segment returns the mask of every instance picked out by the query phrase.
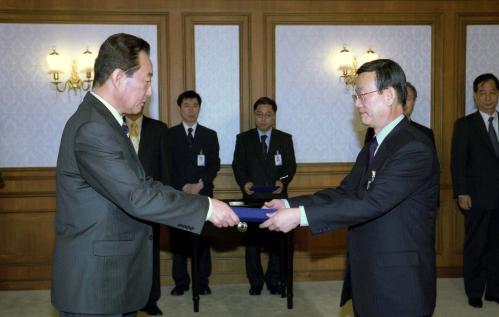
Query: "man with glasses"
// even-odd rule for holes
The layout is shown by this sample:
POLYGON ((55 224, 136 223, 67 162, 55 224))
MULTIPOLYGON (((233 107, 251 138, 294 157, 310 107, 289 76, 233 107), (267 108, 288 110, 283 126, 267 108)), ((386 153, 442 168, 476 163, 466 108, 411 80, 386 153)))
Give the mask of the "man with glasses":
MULTIPOLYGON (((291 135, 273 128, 277 106, 274 100, 267 97, 261 97, 254 103, 254 115, 256 127, 237 136, 234 157, 232 165, 236 180, 242 191, 244 201, 251 204, 261 204, 267 200, 287 197, 287 189, 296 171, 296 165, 292 139, 291 135)), ((249 295, 260 295, 265 280, 267 287, 271 294, 278 294, 280 289, 279 281, 280 281, 279 237, 274 233, 258 230, 256 225, 250 224, 246 236, 246 269, 247 277, 250 283, 249 295), (269 260, 267 270, 264 278, 260 257, 260 250, 265 241, 269 248, 269 260)))
POLYGON ((376 137, 361 150, 351 171, 336 189, 326 189, 311 195, 282 200, 276 200, 266 203, 267 207, 281 209, 270 215, 268 220, 261 224, 262 228, 286 232, 298 226, 309 226, 314 234, 320 234, 344 227, 348 227, 347 267, 341 301, 341 305, 351 298, 356 316, 412 317, 431 316, 434 310, 436 297, 435 242, 435 225, 439 186, 439 166, 434 147, 430 140, 416 128, 409 124, 403 113, 403 106, 406 101, 406 81, 404 72, 398 64, 391 60, 379 59, 364 64, 357 70, 355 105, 363 124, 373 128, 376 137))
POLYGON ((463 261, 465 291, 470 305, 479 308, 483 306, 482 297, 485 292, 485 300, 499 302, 499 162, 498 117, 497 107, 498 101, 498 79, 491 73, 479 75, 473 82, 474 99, 478 111, 459 119, 455 122, 452 146, 451 165, 454 195, 460 208, 463 212, 465 217, 465 235, 463 261))

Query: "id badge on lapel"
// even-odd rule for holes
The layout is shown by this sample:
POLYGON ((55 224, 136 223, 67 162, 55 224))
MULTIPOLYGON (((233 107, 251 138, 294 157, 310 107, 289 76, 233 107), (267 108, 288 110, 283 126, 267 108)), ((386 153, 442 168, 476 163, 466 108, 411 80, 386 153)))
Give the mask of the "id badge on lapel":
POLYGON ((202 151, 201 149, 200 152, 197 156, 197 166, 200 167, 204 167, 205 165, 205 156, 202 151))
POLYGON ((274 156, 275 166, 282 166, 282 157, 278 150, 277 150, 275 155, 274 156))

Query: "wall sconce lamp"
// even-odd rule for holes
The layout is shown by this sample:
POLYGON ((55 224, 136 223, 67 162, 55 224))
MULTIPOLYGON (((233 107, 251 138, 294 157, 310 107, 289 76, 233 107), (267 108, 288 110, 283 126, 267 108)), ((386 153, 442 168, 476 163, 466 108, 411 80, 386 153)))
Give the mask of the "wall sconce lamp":
POLYGON ((345 44, 337 56, 337 61, 338 69, 340 72, 340 77, 348 88, 350 86, 354 88, 357 75, 356 73, 358 66, 373 60, 378 59, 378 55, 375 51, 370 48, 359 58, 359 62, 357 59, 346 47, 345 44))
POLYGON ((71 63, 71 71, 69 79, 64 82, 61 79, 60 75, 69 64, 68 60, 57 52, 54 46, 51 53, 46 57, 49 68, 49 74, 52 74, 53 81, 50 83, 54 84, 56 91, 63 92, 67 89, 73 90, 76 95, 77 90, 87 91, 92 87, 93 77, 92 79, 94 62, 95 58, 92 53, 88 48, 81 54, 78 60, 74 59, 71 63), (78 69, 85 74, 85 79, 79 78, 78 69))

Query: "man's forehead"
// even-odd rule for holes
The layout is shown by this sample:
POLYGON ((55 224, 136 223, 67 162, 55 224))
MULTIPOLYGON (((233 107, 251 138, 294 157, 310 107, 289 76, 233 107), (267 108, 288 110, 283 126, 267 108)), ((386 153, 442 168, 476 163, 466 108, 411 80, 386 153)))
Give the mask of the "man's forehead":
POLYGON ((256 109, 255 110, 255 111, 260 112, 273 112, 273 108, 272 105, 266 104, 262 104, 258 105, 256 109))
POLYGON ((478 84, 478 89, 481 90, 491 89, 496 90, 497 88, 494 81, 490 79, 488 80, 487 80, 478 84), (486 85, 489 86, 491 87, 485 87, 486 85), (486 84, 491 84, 489 85, 486 84))
POLYGON ((182 102, 183 105, 184 103, 187 104, 191 105, 192 104, 198 104, 198 102, 197 98, 184 98, 182 102))
POLYGON ((362 88, 370 86, 375 86, 376 82, 376 77, 375 72, 364 72, 360 74, 359 74, 356 81, 356 86, 360 88, 362 88))

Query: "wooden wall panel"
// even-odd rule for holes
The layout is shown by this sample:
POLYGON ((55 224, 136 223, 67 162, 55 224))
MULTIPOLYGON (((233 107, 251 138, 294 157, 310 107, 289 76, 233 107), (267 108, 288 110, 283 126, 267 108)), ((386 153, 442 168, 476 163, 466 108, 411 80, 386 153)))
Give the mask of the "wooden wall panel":
MULTIPOLYGON (((277 23, 361 25, 359 24, 432 24, 432 96, 433 122, 441 168, 441 206, 438 217, 436 242, 438 273, 443 276, 460 274, 462 264, 463 218, 453 201, 450 171, 450 144, 454 119, 464 115, 464 96, 466 24, 499 24, 499 2, 486 0, 468 1, 461 0, 449 1, 429 0, 387 1, 288 1, 174 0, 110 1, 90 0, 77 3, 67 0, 26 1, 0 0, 0 22, 13 23, 139 23, 155 24, 158 28, 160 107, 160 118, 170 125, 178 121, 175 99, 178 94, 193 83, 194 73, 188 31, 194 23, 236 23, 242 26, 241 93, 241 129, 245 130, 254 124, 250 108, 253 100, 265 94, 274 95, 273 29, 277 23)), ((0 289, 45 288, 50 287, 50 274, 54 235, 53 221, 55 210, 55 172, 53 168, 3 168, 5 186, 0 189, 0 289)), ((299 280, 341 279, 345 263, 346 230, 313 237, 305 227, 295 232, 295 277, 299 280)), ((220 232, 214 239, 212 282, 217 283, 241 282, 246 281, 244 267, 244 251, 237 233, 220 232), (234 241, 229 247, 225 241, 234 241)), ((289 191, 291 196, 310 193, 325 187, 337 186, 352 166, 332 162, 327 164, 300 164, 289 191)), ((215 182, 217 198, 231 199, 241 197, 229 166, 223 166, 215 182)), ((168 232, 165 226, 162 230, 161 274, 163 283, 170 284, 171 255, 169 251, 168 232)))

